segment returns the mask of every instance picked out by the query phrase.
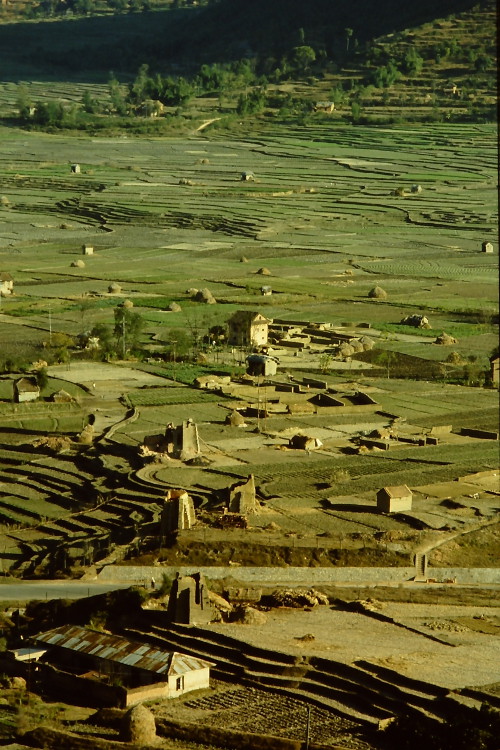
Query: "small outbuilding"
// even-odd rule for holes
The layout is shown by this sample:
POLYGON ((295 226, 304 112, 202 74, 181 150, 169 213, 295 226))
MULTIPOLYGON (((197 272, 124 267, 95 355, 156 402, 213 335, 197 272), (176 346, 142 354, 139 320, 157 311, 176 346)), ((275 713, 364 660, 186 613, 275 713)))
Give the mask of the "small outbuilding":
POLYGON ((482 243, 482 251, 483 253, 492 254, 494 249, 492 243, 488 241, 486 241, 482 243))
POLYGON ((13 287, 14 285, 13 278, 10 273, 6 272, 0 272, 0 296, 10 296, 13 292, 13 287))
POLYGON ((81 170, 80 164, 76 163, 72 163, 74 164, 71 164, 71 173, 76 174, 80 174, 81 170))
POLYGON ((14 381, 14 398, 17 403, 27 402, 37 400, 40 395, 40 389, 35 378, 28 377, 24 377, 14 381))
POLYGON ((380 489, 377 493, 377 512, 388 513, 410 511, 412 507, 412 491, 405 485, 399 486, 390 486, 380 489))
POLYGON ((490 365, 491 377, 493 385, 498 386, 500 385, 500 357, 497 355, 491 357, 489 361, 490 361, 490 365))
POLYGON ((94 254, 94 248, 93 246, 88 244, 84 244, 83 246, 82 244, 82 251, 83 255, 89 256, 94 254))
POLYGON ((320 112, 331 113, 335 110, 335 106, 334 102, 328 101, 318 101, 314 106, 314 112, 320 112))

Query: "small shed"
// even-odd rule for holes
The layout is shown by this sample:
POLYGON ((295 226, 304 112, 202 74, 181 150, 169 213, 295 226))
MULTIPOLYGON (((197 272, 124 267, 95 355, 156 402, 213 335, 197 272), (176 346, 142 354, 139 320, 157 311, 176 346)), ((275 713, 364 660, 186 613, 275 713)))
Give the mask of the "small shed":
POLYGON ((489 361, 490 361, 490 365, 491 377, 493 385, 498 386, 500 385, 500 357, 497 355, 491 357, 489 361))
POLYGON ((14 398, 17 403, 21 403, 36 400, 40 397, 40 389, 35 378, 24 377, 14 381, 14 398))
POLYGON ((412 509, 412 491, 405 485, 399 486, 390 486, 380 489, 377 493, 377 511, 384 513, 388 513, 408 511, 412 509))
POLYGON ((14 283, 11 274, 7 272, 0 272, 0 296, 10 296, 13 292, 13 287, 14 283))
POLYGON ((82 251, 83 255, 90 256, 88 255, 93 255, 94 251, 94 247, 93 246, 88 244, 84 244, 83 246, 82 244, 82 251))
POLYGON ((334 102, 328 101, 318 101, 314 106, 314 111, 319 112, 332 113, 335 108, 334 102))
POLYGON ((246 369, 246 374, 254 376, 272 376, 276 374, 279 362, 278 358, 262 354, 251 354, 246 359, 247 366, 246 369))
POLYGON ((289 441, 289 448, 308 451, 316 450, 322 447, 322 442, 317 438, 304 434, 295 434, 289 441))
POLYGON ((492 254, 494 249, 492 243, 488 241, 486 241, 482 243, 482 251, 483 253, 492 254))
POLYGON ((253 171, 246 170, 246 171, 241 172, 240 179, 242 181, 255 181, 255 176, 253 171))
POLYGON ((71 164, 71 173, 78 174, 82 171, 81 170, 80 164, 76 163, 72 163, 74 164, 71 164))

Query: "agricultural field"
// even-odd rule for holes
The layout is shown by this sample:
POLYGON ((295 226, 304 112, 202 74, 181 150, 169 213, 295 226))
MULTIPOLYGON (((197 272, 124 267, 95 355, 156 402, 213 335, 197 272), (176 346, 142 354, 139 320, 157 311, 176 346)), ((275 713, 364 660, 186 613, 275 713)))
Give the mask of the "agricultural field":
POLYGON ((0 269, 14 278, 14 294, 1 298, 0 338, 6 375, 0 382, 0 412, 2 416, 2 523, 15 525, 35 543, 56 536, 61 542, 95 523, 101 528, 118 523, 140 495, 155 505, 167 486, 192 490, 199 508, 208 510, 234 481, 254 474, 264 511, 251 525, 277 529, 279 548, 289 533, 303 537, 304 545, 337 546, 350 537, 352 550, 388 550, 374 539, 375 533, 411 536, 401 547, 397 564, 406 564, 416 537, 447 527, 457 530, 494 519, 491 487, 458 486, 450 508, 425 487, 498 468, 498 441, 461 436, 462 427, 497 431, 498 391, 483 386, 498 333, 498 271, 495 128, 489 125, 443 125, 385 128, 320 123, 287 128, 260 125, 235 139, 209 127, 183 138, 90 138, 12 131, 1 141, 0 269), (241 374, 245 353, 223 347, 192 360, 190 351, 163 363, 162 353, 183 334, 199 342, 213 326, 224 326, 234 311, 251 308, 269 318, 328 323, 343 333, 356 334, 363 323, 375 347, 346 361, 327 355, 319 344, 298 351, 276 348, 280 361, 278 381, 318 375, 334 390, 370 393, 376 404, 370 414, 290 413, 287 402, 307 402, 316 390, 295 397, 234 382, 241 374), (102 323, 113 327, 115 311, 126 299, 141 317, 140 347, 150 364, 128 355, 127 362, 101 363, 76 347, 76 337, 102 323), (205 466, 143 463, 138 451, 146 438, 190 417, 198 426, 205 466), (399 445, 382 454, 357 452, 363 435, 389 428, 394 419, 404 420, 409 437, 427 432, 435 425, 452 425, 453 432, 436 446, 399 445), (38 403, 12 404, 12 382, 21 358, 26 363, 47 359, 49 380, 38 403), (63 436, 69 473, 84 471, 87 491, 72 492, 69 474, 60 503, 57 483, 43 474, 51 463, 50 443, 32 453, 36 439, 63 436), (408 484, 416 494, 414 512, 410 520, 373 514, 374 495, 380 486, 408 484), (264 401, 279 403, 263 419, 250 415, 242 429, 224 424, 230 411, 264 401), (233 384, 222 393, 191 388, 194 377, 212 370, 233 377, 233 384), (322 441, 322 449, 313 453, 289 449, 289 439, 302 431, 322 441), (402 317, 414 313, 427 315, 432 330, 401 326, 402 317), (78 447, 78 436, 91 417, 95 432, 93 445, 78 447), (50 404, 50 395, 63 388, 74 398, 71 404, 50 404), (192 289, 209 289, 217 303, 195 302, 192 289), (452 347, 433 343, 442 331, 456 338, 452 347), (18 473, 31 477, 29 490, 11 484, 18 473), (385 300, 368 296, 374 285, 386 290, 385 300), (243 183, 240 172, 252 169, 256 180, 243 183), (485 240, 493 241, 494 254, 480 252, 485 240), (261 296, 262 283, 271 285, 273 295, 261 296), (82 245, 93 246, 93 255, 83 255, 82 245), (76 161, 82 166, 80 175, 69 170, 76 161), (479 507, 467 497, 479 492, 479 507), (410 192, 417 181, 422 191, 410 192))

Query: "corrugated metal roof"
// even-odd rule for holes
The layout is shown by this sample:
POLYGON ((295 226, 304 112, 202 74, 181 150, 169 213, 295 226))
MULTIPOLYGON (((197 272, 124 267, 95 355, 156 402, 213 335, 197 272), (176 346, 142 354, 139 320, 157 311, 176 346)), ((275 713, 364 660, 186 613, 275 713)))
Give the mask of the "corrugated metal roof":
POLYGON ((115 661, 133 667, 160 674, 171 675, 179 675, 211 666, 211 663, 198 658, 175 652, 162 651, 155 647, 128 640, 121 637, 107 634, 77 626, 68 625, 37 635, 35 640, 100 658, 115 661))

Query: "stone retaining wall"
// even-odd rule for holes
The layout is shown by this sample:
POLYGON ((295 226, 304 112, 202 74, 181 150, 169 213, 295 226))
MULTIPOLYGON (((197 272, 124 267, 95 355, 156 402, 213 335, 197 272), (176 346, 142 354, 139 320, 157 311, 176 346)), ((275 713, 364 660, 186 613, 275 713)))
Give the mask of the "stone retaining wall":
MULTIPOLYGON (((376 567, 325 567, 310 568, 288 567, 250 567, 246 566, 214 567, 129 566, 108 565, 97 575, 100 581, 140 583, 149 584, 153 576, 159 584, 164 573, 172 579, 178 571, 182 576, 201 571, 207 578, 216 579, 232 577, 245 585, 304 586, 347 584, 359 585, 403 583, 414 579, 415 569, 411 567, 380 568, 376 567)), ((500 584, 500 568, 428 568, 428 577, 440 582, 456 579, 457 584, 500 584)))

